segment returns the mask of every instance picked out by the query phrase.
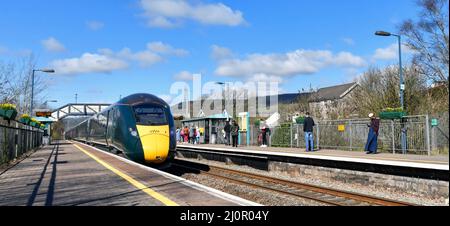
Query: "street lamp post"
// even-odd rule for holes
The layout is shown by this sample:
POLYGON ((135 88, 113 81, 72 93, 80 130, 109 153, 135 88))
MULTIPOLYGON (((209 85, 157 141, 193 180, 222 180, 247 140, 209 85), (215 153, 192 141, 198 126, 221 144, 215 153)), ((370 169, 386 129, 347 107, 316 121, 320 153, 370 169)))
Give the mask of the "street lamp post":
POLYGON ((45 106, 49 103, 57 103, 57 100, 48 100, 44 102, 44 106, 45 106))
MULTIPOLYGON (((402 57, 401 46, 402 46, 401 41, 401 35, 393 34, 389 32, 383 31, 377 31, 374 35, 381 36, 394 36, 398 38, 399 54, 399 66, 400 86, 400 101, 402 110, 405 111, 404 100, 404 93, 405 87, 403 75, 402 61, 402 57)), ((402 123, 401 139, 401 143, 402 149, 403 154, 406 154, 406 131, 404 127, 404 124, 402 123)))
POLYGON ((32 72, 32 82, 31 89, 32 87, 31 95, 30 112, 31 117, 33 114, 33 110, 34 94, 34 82, 35 72, 40 71, 38 72, 51 73, 55 73, 55 70, 51 69, 33 69, 32 72))

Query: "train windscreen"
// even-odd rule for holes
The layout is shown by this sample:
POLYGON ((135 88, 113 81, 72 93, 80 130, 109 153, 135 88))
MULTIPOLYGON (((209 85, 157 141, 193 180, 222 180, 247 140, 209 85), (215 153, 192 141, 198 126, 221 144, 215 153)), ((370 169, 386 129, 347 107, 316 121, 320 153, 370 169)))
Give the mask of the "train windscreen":
POLYGON ((167 125, 168 121, 165 109, 163 107, 155 106, 150 106, 144 105, 146 106, 138 106, 134 107, 135 114, 136 118, 136 124, 141 125, 157 126, 162 125, 167 125))

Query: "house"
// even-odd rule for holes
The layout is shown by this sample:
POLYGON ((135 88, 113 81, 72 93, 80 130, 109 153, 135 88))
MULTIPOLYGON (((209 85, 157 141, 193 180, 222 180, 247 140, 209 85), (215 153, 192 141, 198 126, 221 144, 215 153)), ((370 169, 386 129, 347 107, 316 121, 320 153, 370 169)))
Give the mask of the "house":
POLYGON ((350 83, 331 87, 322 88, 315 92, 310 95, 309 102, 309 107, 312 115, 317 118, 324 120, 334 119, 347 118, 353 113, 348 101, 350 97, 352 92, 358 87, 358 83, 350 83))

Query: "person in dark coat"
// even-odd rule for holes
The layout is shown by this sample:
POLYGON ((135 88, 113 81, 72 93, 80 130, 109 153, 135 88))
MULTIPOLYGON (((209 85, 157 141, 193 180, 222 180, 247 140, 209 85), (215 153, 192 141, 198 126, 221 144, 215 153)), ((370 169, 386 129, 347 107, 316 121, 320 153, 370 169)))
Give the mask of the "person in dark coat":
POLYGON ((371 123, 367 126, 371 128, 369 130, 368 139, 365 148, 366 154, 376 154, 377 152, 378 144, 378 140, 379 130, 380 120, 376 118, 374 114, 372 113, 368 115, 371 120, 371 123))
POLYGON ((264 123, 261 130, 262 142, 262 146, 260 147, 267 147, 268 143, 267 142, 267 136, 270 135, 270 130, 266 123, 264 123))
POLYGON ((232 143, 233 147, 238 147, 238 142, 239 130, 240 130, 239 126, 236 121, 234 121, 232 127, 231 125, 231 129, 232 143))
POLYGON ((315 123, 312 117, 310 117, 310 113, 308 112, 307 111, 306 116, 304 122, 304 131, 306 147, 306 152, 312 152, 314 149, 313 128, 315 125, 315 123))
POLYGON ((227 146, 231 145, 231 126, 229 121, 227 121, 225 126, 224 128, 225 136, 226 144, 227 146))

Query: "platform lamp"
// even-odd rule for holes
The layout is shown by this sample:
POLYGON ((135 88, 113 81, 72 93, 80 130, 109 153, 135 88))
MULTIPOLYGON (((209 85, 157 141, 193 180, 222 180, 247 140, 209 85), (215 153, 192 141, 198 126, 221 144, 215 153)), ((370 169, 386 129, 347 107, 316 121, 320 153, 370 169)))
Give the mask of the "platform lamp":
MULTIPOLYGON (((404 93, 405 87, 403 75, 402 58, 402 53, 401 49, 402 45, 401 40, 401 35, 393 34, 389 32, 383 31, 377 31, 374 35, 387 37, 390 36, 394 36, 398 38, 399 56, 399 66, 400 86, 400 102, 402 110, 405 111, 404 102, 404 93)), ((404 125, 402 122, 401 138, 401 142, 402 150, 403 154, 406 154, 406 131, 404 127, 404 125)))
POLYGON ((32 82, 31 89, 32 87, 31 95, 30 112, 31 117, 33 114, 33 110, 34 94, 34 82, 35 72, 51 73, 55 73, 55 70, 53 69, 33 69, 32 72, 32 82))

